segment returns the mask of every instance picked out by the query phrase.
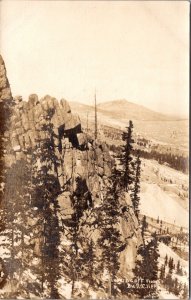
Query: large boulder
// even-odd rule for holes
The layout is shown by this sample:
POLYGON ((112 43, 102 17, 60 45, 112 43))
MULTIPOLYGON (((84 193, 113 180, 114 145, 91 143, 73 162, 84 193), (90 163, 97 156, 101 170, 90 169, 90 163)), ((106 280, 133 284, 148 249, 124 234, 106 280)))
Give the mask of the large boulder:
POLYGON ((65 121, 65 131, 70 131, 72 129, 77 133, 81 132, 81 124, 79 116, 77 115, 68 114, 65 121))

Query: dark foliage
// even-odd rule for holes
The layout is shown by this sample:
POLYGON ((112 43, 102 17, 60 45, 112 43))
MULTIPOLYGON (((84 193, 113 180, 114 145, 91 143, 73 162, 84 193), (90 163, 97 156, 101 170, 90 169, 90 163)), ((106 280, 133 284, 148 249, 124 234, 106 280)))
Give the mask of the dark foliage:
POLYGON ((98 240, 98 244, 102 252, 101 260, 103 266, 107 271, 109 275, 109 280, 110 284, 109 288, 112 296, 117 296, 117 287, 116 283, 117 273, 120 267, 119 258, 119 251, 122 245, 121 236, 118 227, 120 214, 119 191, 120 184, 119 181, 118 171, 114 168, 109 188, 108 188, 101 210, 100 225, 101 235, 98 240))
POLYGON ((136 161, 135 161, 133 166, 134 170, 134 180, 132 184, 131 193, 131 197, 135 214, 137 217, 138 219, 139 209, 140 195, 139 197, 140 189, 140 184, 141 166, 141 162, 139 152, 137 154, 136 161))
MULTIPOLYGON (((147 281, 156 282, 158 278, 158 256, 159 258, 158 249, 158 244, 157 239, 155 234, 153 238, 153 239, 145 245, 140 246, 138 250, 138 254, 141 256, 141 260, 137 260, 136 265, 133 271, 135 275, 136 278, 140 278, 147 281)), ((154 294, 155 298, 157 294, 157 288, 151 290, 143 289, 137 290, 137 294, 138 294, 140 298, 150 297, 152 298, 154 294)))
POLYGON ((133 172, 132 163, 133 159, 132 155, 133 145, 134 141, 132 136, 133 128, 133 124, 131 120, 129 122, 129 126, 127 127, 127 131, 122 133, 122 140, 124 141, 124 145, 122 146, 121 151, 119 157, 118 157, 120 162, 121 168, 121 184, 125 191, 128 191, 132 182, 133 182, 133 172))
POLYGON ((161 153, 155 150, 147 151, 141 149, 140 151, 140 155, 142 158, 149 159, 153 159, 157 160, 160 164, 164 164, 166 163, 171 167, 179 171, 181 171, 184 173, 188 173, 189 167, 189 158, 182 155, 178 155, 170 153, 161 153))

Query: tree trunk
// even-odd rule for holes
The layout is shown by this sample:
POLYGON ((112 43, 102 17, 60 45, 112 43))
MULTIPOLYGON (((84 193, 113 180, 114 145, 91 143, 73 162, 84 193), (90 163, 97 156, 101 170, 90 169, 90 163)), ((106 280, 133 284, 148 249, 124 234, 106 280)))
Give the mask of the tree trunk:
POLYGON ((73 276, 72 285, 71 297, 73 300, 75 286, 75 278, 73 276))

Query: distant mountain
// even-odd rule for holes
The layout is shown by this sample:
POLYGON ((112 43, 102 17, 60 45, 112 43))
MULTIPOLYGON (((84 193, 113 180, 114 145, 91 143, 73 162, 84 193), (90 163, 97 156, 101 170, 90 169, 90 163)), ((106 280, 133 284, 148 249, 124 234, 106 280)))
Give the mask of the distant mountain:
MULTIPOLYGON (((177 120, 178 118, 174 116, 171 116, 156 112, 149 109, 141 105, 136 104, 123 99, 121 100, 117 100, 101 103, 97 105, 98 112, 102 113, 106 116, 116 119, 132 120, 143 121, 168 121, 177 120)), ((90 113, 94 111, 94 107, 89 105, 84 104, 75 102, 71 102, 70 105, 71 103, 72 110, 78 110, 78 113, 82 112, 84 113, 85 111, 90 113)))
POLYGON ((125 119, 129 119, 143 121, 154 121, 173 120, 177 119, 177 118, 153 111, 141 105, 136 104, 123 99, 124 100, 116 100, 103 103, 99 104, 98 107, 103 110, 105 110, 115 115, 115 117, 125 119))
MULTIPOLYGON (((168 145, 171 147, 178 147, 178 149, 188 149, 188 120, 175 116, 171 116, 156 112, 149 109, 143 106, 130 102, 126 100, 114 100, 116 101, 105 102, 97 105, 97 109, 98 125, 106 125, 115 128, 124 130, 124 128, 128 125, 128 121, 132 120, 134 124, 134 131, 147 139, 156 140, 157 143, 162 143, 168 145)), ((73 113, 77 113, 80 117, 82 125, 85 129, 88 126, 94 128, 94 106, 84 104, 76 102, 69 102, 73 113)))

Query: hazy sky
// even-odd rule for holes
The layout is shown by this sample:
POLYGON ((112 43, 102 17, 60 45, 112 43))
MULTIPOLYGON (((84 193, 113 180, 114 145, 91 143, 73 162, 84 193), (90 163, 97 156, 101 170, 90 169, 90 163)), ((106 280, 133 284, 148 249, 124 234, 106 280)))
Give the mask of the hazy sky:
POLYGON ((0 20, 1 24, 0 41, 1 53, 5 61, 13 95, 19 94, 26 98, 32 93, 37 93, 40 97, 49 94, 59 99, 63 97, 71 101, 77 101, 93 104, 94 91, 96 86, 98 102, 120 99, 125 99, 148 107, 157 111, 184 115, 188 113, 189 91, 189 2, 185 1, 39 1, 1 1, 0 20))

